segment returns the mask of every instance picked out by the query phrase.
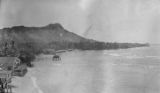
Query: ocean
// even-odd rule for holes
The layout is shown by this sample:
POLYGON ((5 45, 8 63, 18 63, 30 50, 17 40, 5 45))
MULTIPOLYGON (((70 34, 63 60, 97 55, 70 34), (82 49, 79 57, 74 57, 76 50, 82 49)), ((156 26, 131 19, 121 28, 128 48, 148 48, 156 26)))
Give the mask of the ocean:
POLYGON ((77 50, 63 53, 59 54, 62 60, 60 61, 52 61, 52 55, 39 55, 36 59, 34 63, 34 67, 29 69, 29 70, 25 77, 17 77, 13 78, 12 84, 16 87, 13 88, 14 93, 160 93, 160 46, 155 45, 148 47, 143 47, 127 49, 114 50, 92 51, 81 51, 77 50))

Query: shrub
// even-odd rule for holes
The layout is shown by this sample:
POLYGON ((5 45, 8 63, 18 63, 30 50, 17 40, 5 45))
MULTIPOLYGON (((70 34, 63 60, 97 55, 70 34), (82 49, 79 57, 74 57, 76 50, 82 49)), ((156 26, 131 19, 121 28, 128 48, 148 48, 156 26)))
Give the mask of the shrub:
POLYGON ((27 66, 31 67, 34 66, 30 63, 35 59, 35 54, 31 53, 33 52, 25 51, 21 51, 20 54, 19 58, 21 61, 23 65, 24 62, 27 66))

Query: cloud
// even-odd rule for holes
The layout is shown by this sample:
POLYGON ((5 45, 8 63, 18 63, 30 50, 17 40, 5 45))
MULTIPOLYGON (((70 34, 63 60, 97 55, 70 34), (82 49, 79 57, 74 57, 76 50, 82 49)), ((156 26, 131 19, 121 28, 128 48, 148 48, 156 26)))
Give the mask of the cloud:
POLYGON ((130 42, 160 42, 160 38, 159 31, 160 29, 158 24, 160 23, 159 17, 160 13, 160 5, 159 7, 160 1, 158 0, 104 0, 0 0, 0 28, 10 26, 20 25, 33 26, 43 26, 52 23, 58 22, 62 24, 65 28, 80 35, 83 35, 89 38, 106 41, 130 42))
POLYGON ((0 18, 4 20, 3 21, 0 26, 1 28, 3 27, 19 25, 34 26, 43 26, 48 24, 51 23, 59 22, 60 23, 67 29, 76 33, 81 34, 84 29, 85 29, 86 23, 86 18, 85 20, 86 14, 88 12, 84 12, 79 5, 78 6, 80 0, 7 0, 2 2, 3 11, 4 11, 3 13, 1 12, 0 18))
POLYGON ((84 10, 88 10, 89 7, 90 9, 91 4, 96 0, 80 0, 79 2, 79 6, 84 10))
POLYGON ((160 34, 157 35, 156 33, 160 30, 160 28, 156 25, 154 24, 160 23, 159 17, 160 11, 160 6, 159 8, 160 1, 158 0, 112 0, 96 0, 98 1, 94 4, 96 5, 92 5, 92 10, 89 16, 89 24, 93 25, 92 26, 88 32, 87 30, 87 37, 92 38, 99 40, 107 41, 128 42, 160 42, 160 39, 157 38, 160 37, 160 34), (155 36, 154 38, 151 37, 155 36), (155 21, 156 19, 157 21, 157 22, 155 21), (152 36, 151 35, 152 32, 152 36))

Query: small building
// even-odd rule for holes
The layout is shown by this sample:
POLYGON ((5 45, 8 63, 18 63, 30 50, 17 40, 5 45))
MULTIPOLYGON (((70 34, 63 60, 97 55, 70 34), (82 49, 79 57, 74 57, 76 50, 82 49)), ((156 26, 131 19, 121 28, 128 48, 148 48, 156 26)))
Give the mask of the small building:
POLYGON ((9 83, 11 83, 12 73, 13 75, 14 69, 17 65, 18 64, 18 60, 17 57, 0 57, 0 92, 4 93, 11 93, 12 89, 11 91, 11 87, 9 87, 9 83), (10 92, 9 91, 10 89, 10 92))
POLYGON ((0 57, 0 69, 5 70, 14 71, 14 69, 17 65, 18 63, 19 65, 20 61, 17 57, 0 57))
POLYGON ((12 77, 12 72, 10 71, 0 70, 0 93, 12 93, 12 90, 10 85, 12 77))

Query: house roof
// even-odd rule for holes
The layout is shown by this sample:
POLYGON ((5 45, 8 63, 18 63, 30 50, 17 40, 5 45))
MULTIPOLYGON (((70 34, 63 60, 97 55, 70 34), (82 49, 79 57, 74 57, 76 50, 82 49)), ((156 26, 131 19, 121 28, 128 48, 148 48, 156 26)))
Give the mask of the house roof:
POLYGON ((11 66, 15 65, 17 57, 0 57, 0 69, 5 69, 11 66))
POLYGON ((12 71, 8 71, 7 68, 11 66, 12 68, 13 66, 16 62, 16 59, 18 58, 14 57, 0 57, 0 78, 5 78, 9 77, 9 79, 12 71))
POLYGON ((14 61, 18 58, 16 57, 0 57, 0 64, 4 64, 5 63, 12 64, 16 62, 14 61))
POLYGON ((0 78, 11 78, 11 73, 13 72, 10 71, 0 70, 0 78))

